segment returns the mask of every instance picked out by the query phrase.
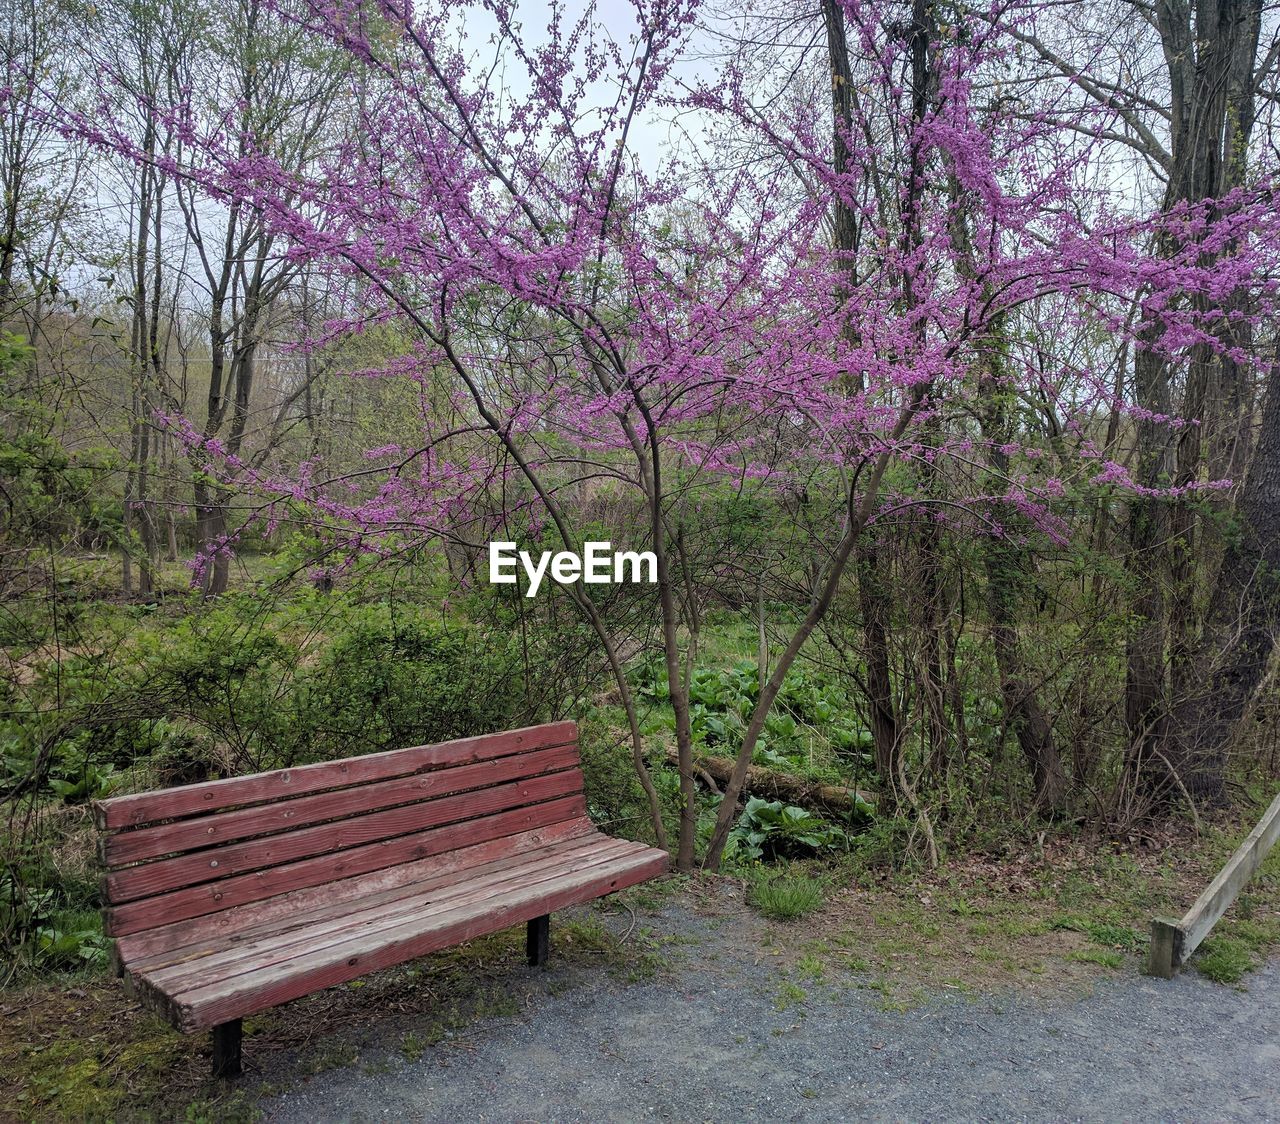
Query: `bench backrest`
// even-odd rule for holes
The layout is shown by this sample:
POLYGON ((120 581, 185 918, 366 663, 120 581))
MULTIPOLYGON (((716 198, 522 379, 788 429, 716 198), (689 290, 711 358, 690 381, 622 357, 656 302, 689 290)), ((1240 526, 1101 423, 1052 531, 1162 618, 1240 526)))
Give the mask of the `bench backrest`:
POLYGON ((105 834, 102 843, 107 934, 120 937, 233 909, 295 891, 402 866, 464 848, 499 853, 506 839, 539 829, 581 830, 586 816, 575 723, 561 722, 496 734, 107 799, 94 804, 95 819, 105 834))

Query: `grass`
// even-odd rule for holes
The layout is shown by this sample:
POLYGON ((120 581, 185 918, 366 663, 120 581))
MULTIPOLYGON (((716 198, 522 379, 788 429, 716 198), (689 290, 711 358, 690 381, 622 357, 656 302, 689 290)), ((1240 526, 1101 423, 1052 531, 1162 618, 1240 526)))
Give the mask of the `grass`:
POLYGON ((804 989, 789 981, 783 981, 779 986, 774 1003, 775 1009, 779 1011, 787 1010, 802 1005, 809 997, 804 989))
POLYGON ((821 981, 825 973, 825 968, 821 958, 813 953, 806 953, 799 958, 796 963, 796 969, 799 974, 814 981, 821 981))
POLYGON ((1247 898, 1236 904, 1236 916, 1224 918, 1192 957, 1192 965, 1203 975, 1216 982, 1233 985, 1239 983, 1247 973, 1260 965, 1271 950, 1280 945, 1280 915, 1266 921, 1247 916, 1240 916, 1240 912, 1251 913, 1247 898), (1240 904, 1245 904, 1245 909, 1241 912, 1240 904))
POLYGON ((1067 930, 1081 933, 1088 937, 1092 943, 1104 947, 1129 951, 1138 951, 1144 946, 1145 940, 1134 928, 1111 921, 1098 920, 1072 915, 1057 915, 1047 922, 1049 928, 1055 930, 1067 930))
POLYGON ((553 950, 562 950, 568 953, 583 953, 602 956, 606 972, 613 978, 632 983, 653 979, 668 963, 667 958, 654 946, 658 939, 650 930, 644 930, 638 936, 644 939, 626 945, 621 944, 597 917, 589 915, 583 917, 558 919, 553 923, 552 936, 553 950))
POLYGON ((1067 958, 1073 961, 1085 963, 1090 963, 1113 969, 1121 968, 1126 960, 1122 953, 1114 950, 1098 948, 1075 949, 1067 953, 1067 958))
POLYGON ((763 915, 771 920, 786 922, 794 921, 816 911, 825 903, 824 883, 817 878, 786 869, 776 872, 760 873, 753 875, 747 901, 763 915))
POLYGON ((408 1031, 403 1037, 400 1044, 400 1052, 407 1061, 412 1063, 419 1061, 425 1052, 428 1044, 421 1036, 414 1031, 408 1031))
POLYGON ((325 1045, 307 1055, 299 1064, 299 1072, 306 1076, 314 1076, 327 1071, 352 1065, 358 1060, 358 1052, 354 1044, 346 1042, 338 1042, 325 1045))
MULTIPOLYGON (((916 995, 944 987, 968 994, 999 993, 1010 987, 1079 993, 1088 990, 1100 971, 1138 971, 1147 946, 1147 932, 1153 915, 1182 913, 1256 821, 1256 808, 1248 807, 1205 827, 1201 836, 1170 833, 1165 848, 1130 852, 1069 831, 1044 837, 1033 855, 1017 849, 1003 851, 1012 858, 953 850, 936 871, 867 865, 865 854, 794 862, 773 874, 749 874, 749 902, 762 912, 759 898, 805 877, 820 884, 824 908, 812 924, 772 930, 780 946, 774 954, 813 979, 816 960, 825 970, 824 983, 864 987, 871 977, 889 1009, 914 1005, 916 995), (802 943, 790 935, 803 931, 802 943)), ((1280 945, 1280 849, 1272 855, 1193 962, 1205 975, 1228 984, 1236 982, 1280 945)))
POLYGON ((1211 936, 1204 941, 1193 962, 1201 974, 1216 982, 1224 984, 1237 984, 1247 972, 1254 968, 1258 962, 1254 950, 1247 942, 1228 935, 1211 936))

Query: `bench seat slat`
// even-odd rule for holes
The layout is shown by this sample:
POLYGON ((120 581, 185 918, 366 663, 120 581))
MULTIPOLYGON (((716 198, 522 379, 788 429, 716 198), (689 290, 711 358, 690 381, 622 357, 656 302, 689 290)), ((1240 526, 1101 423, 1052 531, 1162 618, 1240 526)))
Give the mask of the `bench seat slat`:
POLYGON ((665 852, 647 848, 606 862, 565 873, 544 881, 526 881, 480 900, 439 913, 416 917, 374 933, 360 934, 259 970, 252 970, 173 997, 157 996, 180 1028, 193 1031, 252 1014, 315 991, 583 902, 597 898, 665 873, 669 859, 665 852))
MULTIPOLYGON (((215 854, 224 878, 201 885, 172 880, 165 871, 155 876, 159 885, 186 885, 190 888, 174 892, 211 903, 211 908, 223 908, 235 902, 226 896, 231 884, 241 885, 244 878, 254 879, 256 870, 278 870, 291 861, 326 856, 332 870, 347 849, 383 842, 455 823, 462 824, 484 816, 577 795, 581 789, 581 774, 576 770, 568 770, 469 793, 399 807, 284 834, 272 839, 219 849, 215 854)), ((165 914, 146 910, 145 903, 161 901, 169 895, 163 893, 141 899, 133 911, 129 899, 107 911, 113 934, 128 932, 126 918, 132 916, 163 918, 165 914)), ((120 891, 118 885, 108 881, 108 898, 120 891)), ((131 899, 134 887, 126 884, 122 894, 131 899)))
POLYGON ((248 940, 231 939, 224 947, 172 963, 155 965, 136 971, 150 986, 172 996, 292 959, 301 954, 347 938, 354 934, 369 935, 427 915, 440 913, 492 897, 513 886, 534 883, 648 849, 642 845, 598 835, 585 837, 532 854, 510 855, 479 868, 464 870, 456 875, 377 894, 342 907, 325 909, 248 940))
MULTIPOLYGON (((179 920, 117 938, 117 949, 122 961, 145 969, 150 959, 175 949, 213 942, 267 927, 311 910, 354 902, 368 894, 451 873, 520 850, 532 850, 595 832, 579 796, 399 839, 343 852, 336 858, 319 858, 268 872, 284 890, 212 913, 179 920), (533 818, 546 826, 526 827, 533 818), (290 888, 290 884, 300 878, 301 888, 290 888), (391 865, 374 865, 384 863, 390 854, 391 865)), ((244 889, 259 889, 264 876, 255 876, 244 889)))
POLYGON ((94 802, 94 812, 98 827, 111 830, 275 800, 413 774, 423 769, 462 764, 573 743, 577 735, 575 723, 566 721, 424 746, 420 746, 177 787, 170 789, 122 796, 94 802))
POLYGON ((349 916, 379 904, 464 880, 473 874, 528 860, 529 853, 558 853, 590 837, 610 838, 599 834, 589 820, 581 819, 498 839, 378 872, 375 876, 344 879, 235 910, 235 924, 214 926, 207 920, 197 926, 185 922, 170 927, 164 945, 134 946, 123 953, 132 972, 149 972, 287 932, 336 916, 349 916))
MULTIPOLYGON (((250 808, 198 817, 167 824, 120 832, 107 838, 103 857, 110 868, 126 864, 217 846, 219 858, 228 844, 258 836, 271 836, 285 831, 293 839, 308 826, 413 803, 426 803, 450 795, 576 767, 578 763, 577 747, 569 745, 434 771, 250 808)), ((208 871, 209 858, 199 853, 188 857, 189 865, 208 871)))

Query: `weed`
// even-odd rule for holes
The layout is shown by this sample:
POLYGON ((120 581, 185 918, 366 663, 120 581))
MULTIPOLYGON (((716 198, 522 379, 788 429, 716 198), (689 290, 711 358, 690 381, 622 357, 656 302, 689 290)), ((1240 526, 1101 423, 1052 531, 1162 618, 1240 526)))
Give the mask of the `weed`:
POLYGON ((776 1010, 783 1011, 803 1003, 807 1000, 808 996, 804 989, 789 981, 784 981, 779 987, 774 1004, 776 1010))
POLYGON ((1127 926, 1107 921, 1094 920, 1076 915, 1059 915, 1049 920, 1049 928, 1057 930, 1068 930, 1084 934, 1096 945, 1135 951, 1143 945, 1143 938, 1133 929, 1127 926))
POLYGON ((244 1092, 238 1090, 226 1097, 201 1100, 194 1102, 187 1106, 182 1118, 185 1124, 255 1124, 262 1116, 262 1111, 248 1101, 244 1092))
POLYGON ((819 957, 811 953, 806 953, 799 958, 796 963, 796 970, 803 977, 816 981, 822 980, 824 973, 824 965, 819 957))

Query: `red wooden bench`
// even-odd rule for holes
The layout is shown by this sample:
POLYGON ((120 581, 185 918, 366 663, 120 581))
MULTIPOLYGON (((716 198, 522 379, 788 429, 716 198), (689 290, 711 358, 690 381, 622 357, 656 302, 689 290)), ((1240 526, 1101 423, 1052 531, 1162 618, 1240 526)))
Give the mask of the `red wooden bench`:
POLYGON ((546 962, 550 913, 658 876, 669 866, 666 852, 602 835, 587 818, 575 724, 560 723, 110 799, 94 804, 102 841, 106 932, 115 939, 116 966, 136 995, 187 1033, 212 1027, 215 1075, 239 1073, 241 1018, 298 997, 526 921, 529 963, 546 962))

